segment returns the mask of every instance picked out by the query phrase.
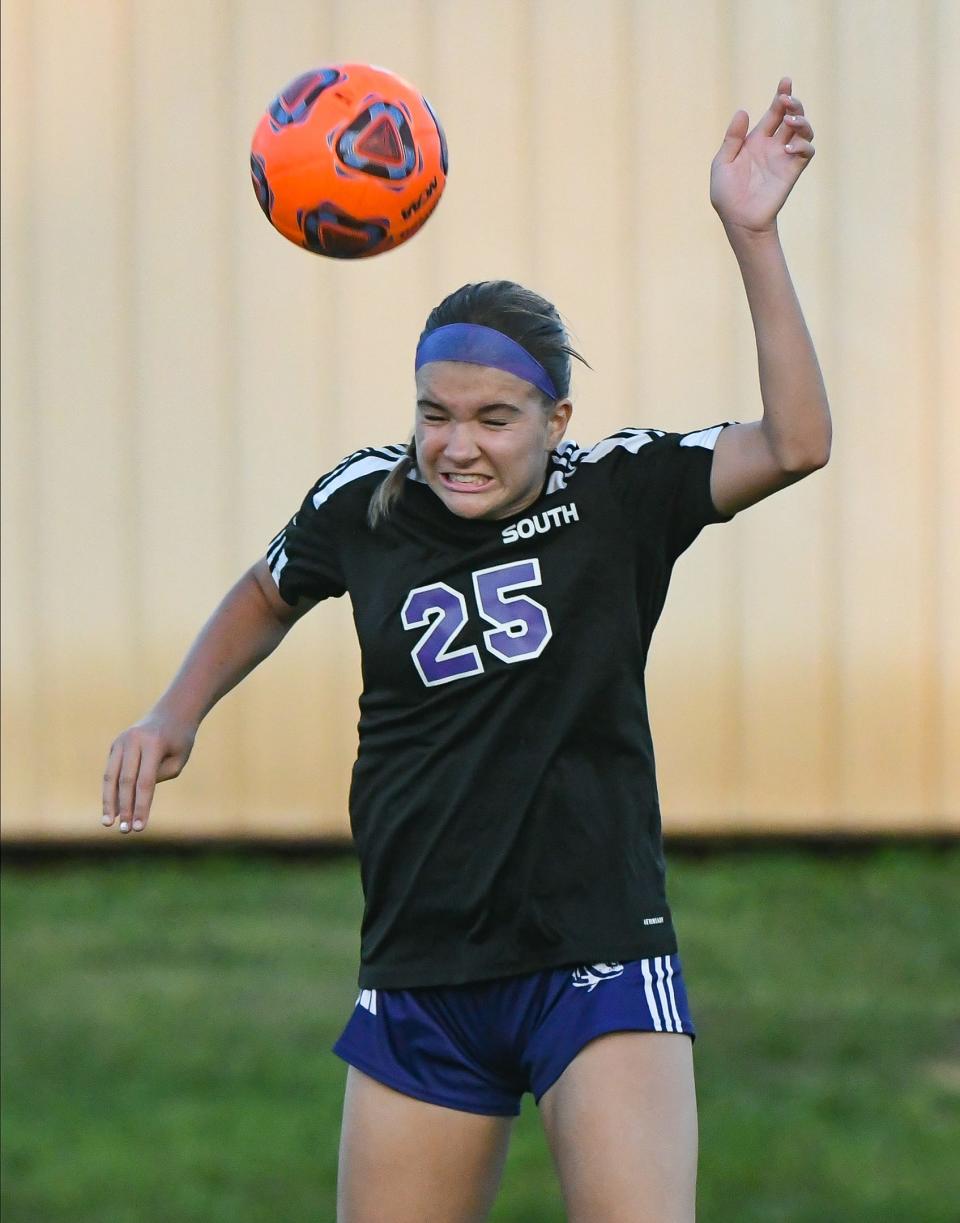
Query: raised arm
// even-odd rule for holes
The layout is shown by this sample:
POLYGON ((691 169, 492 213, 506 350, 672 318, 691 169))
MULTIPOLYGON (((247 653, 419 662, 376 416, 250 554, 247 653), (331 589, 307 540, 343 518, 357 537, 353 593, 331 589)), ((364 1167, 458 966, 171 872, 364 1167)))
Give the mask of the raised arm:
POLYGON ((277 647, 291 627, 315 602, 303 598, 294 609, 280 597, 265 559, 252 566, 229 591, 201 631, 168 689, 142 719, 119 735, 110 748, 103 783, 103 824, 110 827, 119 819, 120 832, 139 831, 146 827, 156 783, 179 776, 190 755, 199 724, 214 705, 277 647))
POLYGON ((829 406, 816 354, 789 274, 777 231, 777 215, 796 181, 813 156, 813 131, 799 100, 791 95, 791 78, 782 78, 771 106, 748 135, 749 115, 740 109, 733 117, 711 168, 711 202, 720 217, 741 270, 756 337, 763 419, 725 428, 717 441, 712 468, 711 495, 721 512, 734 513, 795 482, 826 464, 830 454, 832 431, 829 406))

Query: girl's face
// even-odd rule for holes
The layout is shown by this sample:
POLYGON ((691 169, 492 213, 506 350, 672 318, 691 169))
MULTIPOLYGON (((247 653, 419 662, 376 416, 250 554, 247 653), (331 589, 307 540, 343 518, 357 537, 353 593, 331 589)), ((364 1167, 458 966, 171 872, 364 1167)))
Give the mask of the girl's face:
POLYGON ((417 403, 415 434, 418 471, 451 512, 466 518, 497 519, 513 515, 531 505, 541 492, 549 454, 563 437, 572 409, 570 399, 560 400, 546 412, 541 393, 525 380, 499 369, 456 361, 436 361, 422 366, 416 375, 417 403))

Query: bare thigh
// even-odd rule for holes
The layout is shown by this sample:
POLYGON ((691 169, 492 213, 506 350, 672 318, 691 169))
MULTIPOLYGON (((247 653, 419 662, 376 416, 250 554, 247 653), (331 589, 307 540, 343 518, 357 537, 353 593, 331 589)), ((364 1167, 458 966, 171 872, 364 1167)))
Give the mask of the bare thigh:
POLYGON ((648 1223, 692 1223, 695 1217, 697 1149, 697 1122, 691 1038, 681 1034, 646 1032, 615 1032, 596 1039, 581 1051, 540 1101, 541 1115, 562 1188, 570 1223, 648 1223))
POLYGON ((478 1223, 486 1218, 499 1186, 514 1118, 475 1115, 409 1098, 351 1067, 348 1071, 340 1144, 337 1201, 337 1223, 478 1223))

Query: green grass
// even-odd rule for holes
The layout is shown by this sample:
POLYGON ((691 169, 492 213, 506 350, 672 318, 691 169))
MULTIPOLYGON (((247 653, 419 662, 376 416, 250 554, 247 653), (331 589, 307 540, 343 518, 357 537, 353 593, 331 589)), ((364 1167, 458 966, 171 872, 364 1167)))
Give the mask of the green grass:
MULTIPOLYGON (((284 863, 264 858, 163 858, 138 855, 127 860, 4 870, 3 1220, 7 1223, 286 1223, 332 1219, 339 1113, 345 1067, 328 1051, 354 1003, 360 894, 353 861, 284 863)), ((700 1216, 706 1223, 955 1223, 960 1214, 960 853, 889 849, 833 859, 792 850, 672 861, 671 895, 699 1037, 696 1052, 701 1129, 700 1216)), ((527 1097, 494 1215, 495 1223, 548 1223, 565 1218, 535 1109, 527 1097)))

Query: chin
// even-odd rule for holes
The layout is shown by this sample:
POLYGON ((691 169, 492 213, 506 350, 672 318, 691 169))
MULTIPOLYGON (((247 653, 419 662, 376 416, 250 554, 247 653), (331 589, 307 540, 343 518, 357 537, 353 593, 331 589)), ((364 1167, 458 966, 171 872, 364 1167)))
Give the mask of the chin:
POLYGON ((460 517, 469 518, 486 518, 499 516, 499 507, 495 504, 491 504, 479 496, 475 496, 471 498, 455 498, 445 497, 441 499, 450 511, 460 517))

